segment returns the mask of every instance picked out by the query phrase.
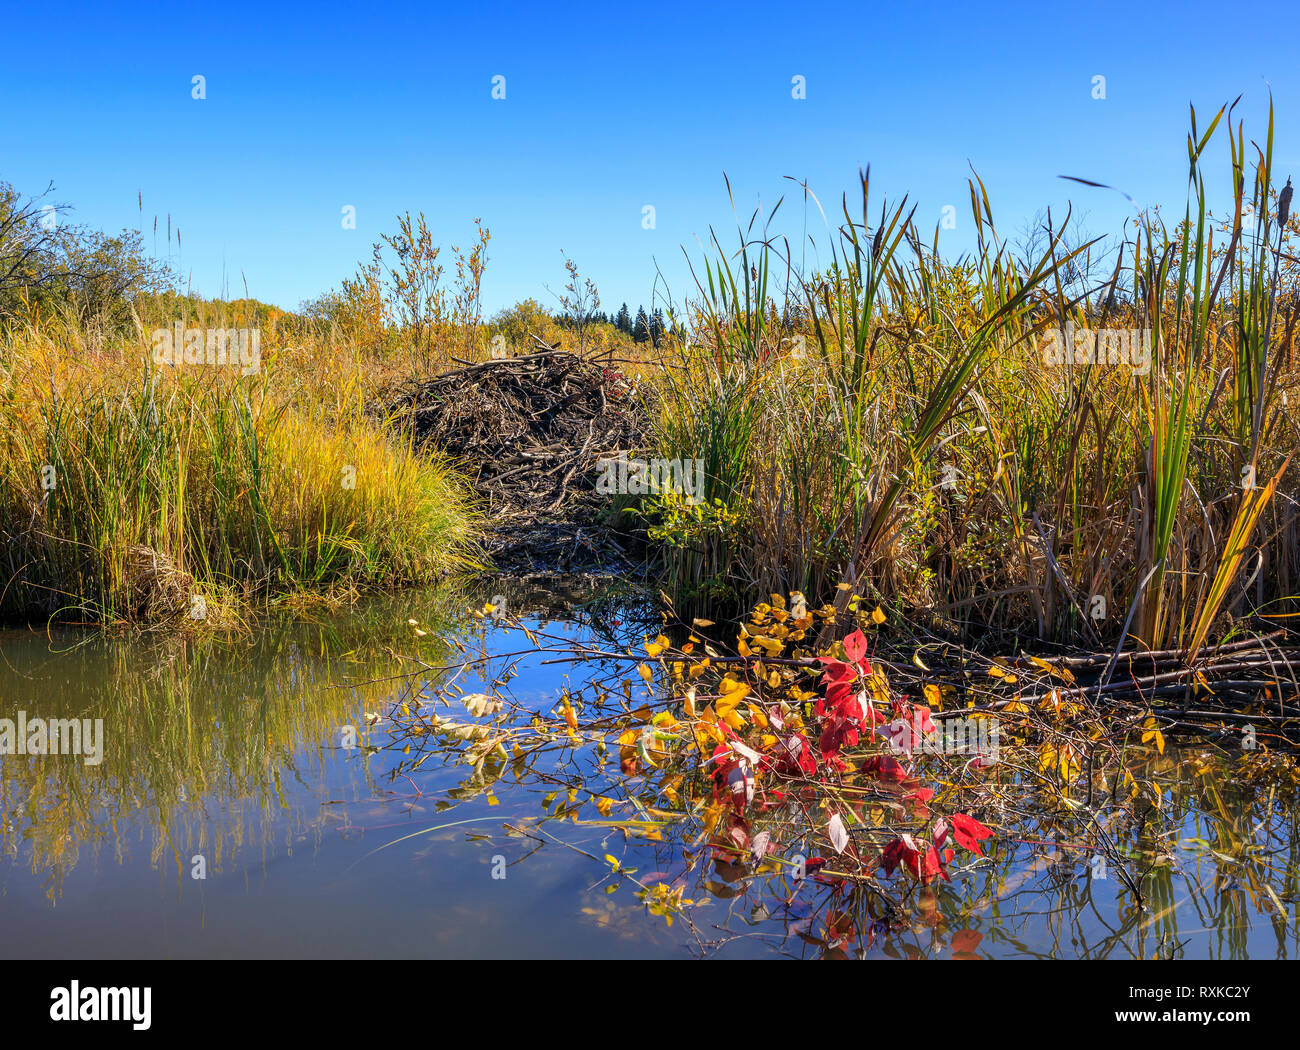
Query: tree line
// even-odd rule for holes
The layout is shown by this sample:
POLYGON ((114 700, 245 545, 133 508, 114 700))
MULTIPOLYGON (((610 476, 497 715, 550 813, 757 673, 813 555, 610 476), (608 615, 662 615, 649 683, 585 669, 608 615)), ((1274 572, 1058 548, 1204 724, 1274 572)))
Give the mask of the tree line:
MULTIPOLYGON (((611 314, 601 311, 590 313, 586 319, 586 323, 608 324, 632 338, 635 343, 649 342, 657 347, 661 339, 669 330, 669 325, 660 307, 648 312, 644 306, 639 306, 635 316, 631 314, 628 304, 624 302, 616 313, 611 314)), ((555 319, 562 324, 571 323, 572 319, 563 314, 555 319)))

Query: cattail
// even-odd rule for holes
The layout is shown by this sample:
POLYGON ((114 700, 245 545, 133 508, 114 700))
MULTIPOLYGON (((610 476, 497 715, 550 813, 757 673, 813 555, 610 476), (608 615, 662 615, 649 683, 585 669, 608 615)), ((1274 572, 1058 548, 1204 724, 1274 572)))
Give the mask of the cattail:
POLYGON ((1289 210, 1293 192, 1293 188, 1289 177, 1286 185, 1279 196, 1278 215, 1278 221, 1280 226, 1285 226, 1289 216, 1289 210))

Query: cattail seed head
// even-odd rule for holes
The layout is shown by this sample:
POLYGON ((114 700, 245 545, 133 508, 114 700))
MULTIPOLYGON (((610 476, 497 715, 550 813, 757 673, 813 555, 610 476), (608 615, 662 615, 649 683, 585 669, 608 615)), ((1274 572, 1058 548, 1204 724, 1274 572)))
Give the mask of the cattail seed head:
POLYGON ((1279 195, 1278 216, 1278 221, 1280 226, 1284 226, 1288 220, 1290 205, 1293 194, 1293 188, 1289 177, 1286 185, 1279 195))

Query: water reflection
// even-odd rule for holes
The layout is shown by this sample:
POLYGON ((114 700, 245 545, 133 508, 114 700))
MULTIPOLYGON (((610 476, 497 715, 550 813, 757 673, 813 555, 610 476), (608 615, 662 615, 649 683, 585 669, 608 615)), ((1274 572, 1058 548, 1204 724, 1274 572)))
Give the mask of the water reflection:
POLYGON ((1138 800, 1098 799, 1094 816, 1142 879, 1148 906, 1135 909, 1123 879, 1070 840, 1080 815, 1050 811, 1005 814, 1018 828, 990 857, 954 871, 953 884, 908 890, 908 922, 892 922, 871 894, 756 872, 744 864, 688 864, 690 844, 669 832, 661 841, 631 839, 597 821, 581 822, 561 772, 491 757, 474 769, 451 759, 462 743, 454 735, 402 736, 367 716, 429 702, 429 687, 459 673, 465 691, 506 678, 513 698, 540 711, 598 669, 547 666, 535 655, 501 656, 480 675, 449 669, 472 654, 510 649, 491 621, 467 620, 462 610, 505 590, 512 610, 530 609, 530 624, 609 647, 640 636, 649 608, 589 586, 565 594, 550 581, 531 588, 448 589, 376 601, 344 614, 273 620, 245 638, 159 638, 0 631, 0 717, 104 719, 104 762, 90 766, 75 756, 3 756, 0 774, 0 954, 16 956, 178 955, 742 955, 940 957, 1293 957, 1296 953, 1298 830, 1295 786, 1284 777, 1253 783, 1260 762, 1242 763, 1240 752, 1172 748, 1147 771, 1154 792, 1138 800), (654 915, 599 858, 609 850, 669 882, 690 870, 683 893, 696 902, 694 930, 654 915))
MULTIPOLYGON (((362 614, 308 621, 284 619, 269 622, 250 638, 213 637, 119 638, 62 632, 51 637, 14 629, 0 634, 0 717, 103 719, 105 754, 102 764, 91 766, 74 756, 6 756, 0 760, 0 853, 44 880, 47 897, 54 903, 68 874, 81 863, 97 864, 106 850, 119 865, 143 849, 155 867, 164 861, 188 873, 192 855, 203 853, 210 871, 218 871, 246 845, 266 846, 266 835, 317 836, 325 820, 287 804, 286 779, 303 786, 321 781, 323 754, 339 747, 357 708, 380 703, 393 689, 391 682, 372 682, 399 669, 389 647, 408 636, 401 609, 376 602, 362 614)), ((444 618, 452 605, 441 599, 434 607, 444 618)))

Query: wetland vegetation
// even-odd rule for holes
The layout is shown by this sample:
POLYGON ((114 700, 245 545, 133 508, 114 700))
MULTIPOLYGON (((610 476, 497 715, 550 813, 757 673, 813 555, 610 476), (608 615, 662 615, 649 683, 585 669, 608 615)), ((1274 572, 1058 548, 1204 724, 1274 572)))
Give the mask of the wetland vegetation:
POLYGON ((977 251, 946 259, 907 201, 886 202, 864 171, 858 193, 832 205, 799 183, 775 210, 743 216, 693 261, 694 295, 611 318, 573 261, 555 311, 530 300, 484 318, 480 298, 491 236, 443 256, 421 215, 405 214, 341 288, 290 313, 250 299, 212 301, 182 291, 129 232, 117 238, 42 223, 46 201, 0 184, 0 529, 5 555, 2 717, 104 719, 105 761, 10 753, 0 763, 0 909, 34 929, 28 898, 71 916, 62 931, 91 954, 112 935, 135 954, 358 953, 648 953, 933 956, 1292 956, 1298 911, 1296 597, 1300 563, 1296 214, 1290 181, 1273 170, 1272 123, 1256 148, 1228 104, 1208 119, 1191 113, 1186 203, 1138 214, 1111 238, 1081 239, 1069 215, 1043 214, 1031 238, 1007 239, 995 227, 993 194, 974 176, 969 185, 977 251), (146 914, 159 886, 175 928, 148 922, 126 940, 91 916, 96 892, 146 914), (769 228, 782 206, 826 217, 820 269, 769 228), (1226 210, 1213 208, 1205 168, 1223 164, 1235 192, 1226 210))

